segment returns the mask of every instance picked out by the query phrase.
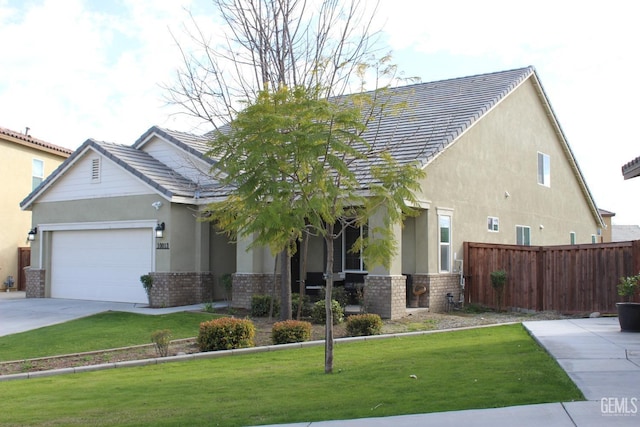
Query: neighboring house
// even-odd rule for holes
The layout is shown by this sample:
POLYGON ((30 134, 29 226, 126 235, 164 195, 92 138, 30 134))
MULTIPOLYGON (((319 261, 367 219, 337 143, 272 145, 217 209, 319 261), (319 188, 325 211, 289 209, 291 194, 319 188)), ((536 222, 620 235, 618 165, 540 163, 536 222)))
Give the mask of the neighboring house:
POLYGON ((605 226, 602 230, 597 240, 598 243, 605 243, 615 241, 613 238, 613 230, 612 219, 616 214, 612 212, 603 209, 599 209, 599 213, 603 219, 605 226))
POLYGON ((640 176, 640 157, 638 157, 633 160, 622 166, 622 172, 625 180, 633 178, 640 176))
POLYGON ((636 225, 612 225, 612 242, 618 242, 629 241, 640 240, 640 226, 636 225))
MULTIPOLYGON (((427 289, 418 302, 438 312, 444 308, 447 292, 459 295, 464 241, 532 245, 592 243, 605 225, 533 67, 394 88, 388 95, 395 100, 406 100, 410 108, 400 115, 382 118, 364 138, 376 133, 379 143, 387 144, 400 162, 419 160, 426 172, 417 207, 419 214, 395 229, 400 249, 387 268, 368 269, 359 255, 344 251, 365 230, 350 228, 336 247, 336 275, 345 285, 365 281, 365 302, 368 309, 390 319, 403 316, 413 288, 427 289)), ((143 303, 147 300, 138 276, 150 272, 154 279, 155 305, 195 303, 222 296, 219 277, 233 272, 233 306, 249 308, 252 294, 266 293, 272 281, 275 259, 266 248, 247 249, 251 241, 230 243, 207 222, 200 221, 208 203, 229 194, 206 174, 215 163, 203 155, 208 138, 152 127, 131 146, 87 140, 62 166, 20 205, 33 213, 33 226, 38 226, 38 239, 32 243, 32 266, 29 272, 28 296, 91 299, 143 303), (162 230, 162 237, 154 237, 155 229, 162 230)), ((325 266, 323 239, 315 238, 309 243, 308 285, 321 278, 325 266)), ((299 276, 297 256, 292 262, 294 279, 299 276)), ((373 216, 370 225, 382 220, 373 216)))
POLYGON ((32 191, 56 168, 71 154, 71 150, 54 145, 32 137, 27 134, 14 131, 0 127, 0 177, 2 184, 0 191, 0 217, 2 221, 2 227, 0 231, 0 289, 6 289, 8 283, 13 282, 11 289, 24 290, 25 284, 22 269, 22 262, 29 266, 27 235, 31 228, 31 213, 22 211, 19 205, 24 196, 32 191))

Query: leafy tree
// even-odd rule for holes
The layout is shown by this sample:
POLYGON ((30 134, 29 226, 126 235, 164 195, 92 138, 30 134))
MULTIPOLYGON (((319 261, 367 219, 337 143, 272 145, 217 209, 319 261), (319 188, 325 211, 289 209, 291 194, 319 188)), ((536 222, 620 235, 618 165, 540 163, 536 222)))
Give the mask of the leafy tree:
POLYGON ((265 245, 274 253, 282 253, 282 308, 285 318, 291 318, 289 257, 296 251, 296 244, 306 233, 323 237, 327 250, 325 372, 333 371, 333 325, 331 309, 334 241, 339 238, 347 227, 367 225, 372 215, 382 212, 383 220, 358 239, 350 250, 362 253, 368 266, 387 265, 398 249, 392 228, 411 212, 406 202, 412 202, 423 173, 415 163, 399 162, 391 155, 391 142, 362 136, 386 114, 399 114, 406 105, 389 97, 388 84, 368 92, 364 90, 367 77, 382 78, 390 82, 396 77, 395 67, 389 65, 389 57, 373 62, 369 53, 369 20, 360 20, 362 5, 354 0, 343 7, 338 0, 323 0, 317 10, 298 0, 214 0, 231 31, 227 39, 228 50, 216 50, 199 31, 194 38, 206 54, 198 58, 184 53, 185 67, 179 74, 178 84, 169 91, 172 101, 184 106, 187 112, 211 123, 216 129, 208 155, 217 160, 212 173, 232 189, 228 198, 209 207, 211 219, 231 235, 254 236, 252 246, 265 245), (233 79, 227 81, 230 68, 233 79))

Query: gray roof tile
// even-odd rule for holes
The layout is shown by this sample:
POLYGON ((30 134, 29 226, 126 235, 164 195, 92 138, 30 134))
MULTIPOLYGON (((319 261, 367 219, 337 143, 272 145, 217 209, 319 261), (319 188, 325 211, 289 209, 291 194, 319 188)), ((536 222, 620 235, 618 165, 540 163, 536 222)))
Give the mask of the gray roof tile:
MULTIPOLYGON (((390 104, 406 103, 408 107, 393 115, 379 115, 378 120, 371 123, 364 135, 365 140, 376 149, 389 149, 397 161, 405 163, 417 160, 424 165, 455 140, 521 83, 535 73, 533 66, 518 69, 411 85, 389 89, 381 95, 381 100, 390 104)), ((198 186, 187 178, 181 175, 143 151, 143 145, 154 133, 185 151, 205 160, 213 166, 216 161, 205 157, 211 134, 199 135, 165 129, 154 126, 148 130, 131 146, 89 140, 84 144, 89 144, 169 198, 173 196, 192 197, 197 189, 201 198, 223 196, 228 194, 228 189, 223 188, 214 180, 198 186)), ((367 179, 370 163, 360 162, 355 166, 358 175, 367 179)), ((82 150, 82 146, 65 163, 71 162, 82 150)), ((33 192, 21 205, 28 203, 37 191, 33 192)), ((57 171, 48 179, 54 179, 57 171)))

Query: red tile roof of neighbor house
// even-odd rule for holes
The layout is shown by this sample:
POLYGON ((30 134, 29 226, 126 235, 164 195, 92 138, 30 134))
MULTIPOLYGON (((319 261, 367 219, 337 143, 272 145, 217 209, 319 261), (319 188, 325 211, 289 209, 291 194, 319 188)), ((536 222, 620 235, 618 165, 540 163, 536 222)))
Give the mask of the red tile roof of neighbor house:
POLYGON ((0 127, 0 135, 4 135, 15 139, 17 143, 23 142, 41 149, 45 151, 53 152, 59 154, 64 157, 67 157, 73 153, 73 150, 64 147, 58 146, 36 138, 24 133, 14 131, 6 128, 0 127))

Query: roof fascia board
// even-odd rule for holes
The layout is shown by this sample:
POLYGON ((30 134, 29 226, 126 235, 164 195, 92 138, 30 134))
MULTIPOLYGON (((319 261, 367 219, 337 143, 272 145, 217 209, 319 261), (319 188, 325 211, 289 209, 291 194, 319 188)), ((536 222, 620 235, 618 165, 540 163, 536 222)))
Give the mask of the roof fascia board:
POLYGON ((539 95, 547 112, 548 117, 550 118, 563 147, 563 149, 578 181, 583 193, 586 198, 594 217, 601 228, 606 228, 606 225, 597 207, 594 199, 587 185, 581 170, 569 145, 567 139, 547 96, 545 91, 535 71, 532 73, 534 86, 538 92, 539 95))
POLYGON ((129 173, 136 179, 167 200, 170 200, 173 194, 171 192, 150 180, 143 179, 137 174, 125 163, 116 158, 107 151, 92 139, 88 139, 80 148, 73 153, 71 157, 55 170, 34 193, 32 193, 20 203, 21 210, 26 210, 30 209, 33 203, 56 182, 88 152, 93 151, 104 156, 108 160, 129 173))
POLYGON ((142 147, 155 137, 158 137, 182 150, 182 151, 195 157, 209 165, 213 165, 216 161, 203 155, 198 151, 177 139, 160 128, 156 126, 153 126, 148 130, 131 146, 136 149, 142 149, 142 147))
POLYGON ((38 187, 23 200, 20 204, 21 211, 30 209, 35 200, 41 196, 46 191, 68 170, 89 150, 93 141, 88 139, 69 157, 48 176, 39 187, 38 187))

